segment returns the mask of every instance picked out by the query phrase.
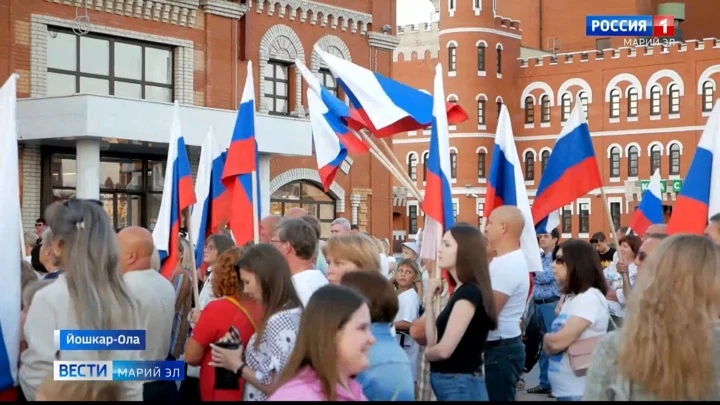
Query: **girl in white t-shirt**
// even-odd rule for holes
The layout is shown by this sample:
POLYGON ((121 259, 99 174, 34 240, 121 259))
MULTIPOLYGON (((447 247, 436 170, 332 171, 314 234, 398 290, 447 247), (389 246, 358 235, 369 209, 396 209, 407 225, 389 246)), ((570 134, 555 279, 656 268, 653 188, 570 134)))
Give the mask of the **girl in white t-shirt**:
POLYGON ((572 344, 578 341, 606 334, 610 317, 609 310, 605 297, 608 288, 598 256, 594 251, 594 247, 585 241, 577 240, 569 240, 561 245, 554 255, 552 267, 556 280, 566 297, 559 314, 552 325, 552 331, 544 335, 544 350, 549 356, 548 376, 552 387, 552 394, 560 401, 580 401, 585 389, 585 372, 572 370, 567 350, 572 344))
POLYGON ((419 279, 419 269, 415 261, 405 259, 401 261, 396 270, 395 277, 395 283, 398 293, 398 301, 399 309, 394 321, 396 333, 396 339, 408 356, 413 374, 413 381, 417 381, 419 345, 415 340, 410 337, 409 330, 412 323, 419 317, 420 303, 420 299, 418 294, 413 287, 415 281, 419 279))

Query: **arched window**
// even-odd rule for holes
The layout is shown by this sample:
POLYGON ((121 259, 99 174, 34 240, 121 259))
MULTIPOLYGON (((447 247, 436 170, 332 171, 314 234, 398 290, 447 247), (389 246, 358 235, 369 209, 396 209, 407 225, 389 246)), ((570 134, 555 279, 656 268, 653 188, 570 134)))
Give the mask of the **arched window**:
POLYGON ((545 170, 550 156, 550 151, 546 150, 543 150, 541 154, 541 174, 544 173, 545 170))
POLYGON ((655 172, 657 170, 661 169, 661 156, 662 150, 660 145, 655 145, 651 148, 650 159, 650 175, 652 176, 655 172))
POLYGON ((478 163, 478 178, 481 179, 485 179, 486 177, 486 159, 487 155, 485 151, 481 151, 477 153, 478 163))
POLYGON ((549 96, 546 94, 541 97, 541 123, 546 123, 550 122, 551 118, 551 111, 550 100, 549 96))
POLYGON ((497 56, 496 67, 496 73, 498 74, 502 74, 502 48, 498 45, 496 49, 497 56))
POLYGON ((702 112, 708 112, 712 111, 713 105, 714 99, 713 101, 714 95, 714 86, 712 81, 708 80, 703 83, 702 88, 702 112))
POLYGON ((669 114, 680 114, 680 92, 679 87, 677 83, 672 83, 669 88, 668 92, 669 102, 669 114))
POLYGON ((485 56, 486 46, 484 43, 480 43, 477 47, 477 55, 478 71, 485 71, 485 56))
POLYGON ((561 121, 564 122, 568 119, 571 112, 571 95, 568 93, 564 93, 561 98, 561 121))
POLYGON ((528 124, 533 124, 534 122, 534 100, 532 96, 527 96, 525 99, 525 123, 528 124))
POLYGON ((579 94, 579 98, 582 106, 583 108, 584 116, 587 121, 588 118, 588 108, 589 100, 587 95, 585 91, 581 91, 579 94))
POLYGON ((450 153, 450 161, 451 175, 451 179, 456 179, 457 177, 457 171, 458 157, 457 153, 453 151, 453 152, 450 153))
POLYGON ((639 95, 637 88, 631 87, 628 91, 628 106, 627 117, 638 117, 638 101, 639 95))
POLYGON ((628 150, 628 177, 638 177, 638 163, 639 149, 635 146, 631 146, 628 150))
POLYGON ((534 181, 534 174, 535 158, 533 152, 529 151, 526 152, 524 157, 525 163, 525 181, 534 181))
POLYGON ((488 101, 481 97, 477 102, 478 103, 477 108, 478 106, 478 125, 486 125, 486 101, 488 101))
POLYGON ((651 106, 650 111, 650 115, 656 116, 661 114, 661 89, 659 85, 655 85, 651 88, 651 92, 650 96, 651 98, 650 102, 651 106))
POLYGON ((409 155, 408 160, 408 174, 413 181, 417 180, 417 154, 413 153, 409 155))
POLYGON ((452 44, 448 46, 448 71, 450 72, 454 72, 456 71, 457 61, 457 49, 456 45, 452 44))
POLYGON ((675 143, 670 146, 669 153, 670 175, 680 175, 680 156, 681 152, 679 144, 675 143))
POLYGON ((319 184, 307 181, 293 181, 281 187, 271 195, 270 202, 270 213, 277 215, 284 215, 287 210, 293 207, 301 207, 308 211, 311 215, 317 217, 321 224, 321 238, 325 239, 330 237, 330 223, 335 219, 336 205, 336 201, 334 197, 329 194, 324 192, 319 184))
POLYGON ((620 178, 620 155, 621 155, 619 147, 613 147, 610 152, 610 178, 620 178))
POLYGON ((610 95, 610 101, 609 106, 610 104, 609 118, 619 118, 620 114, 620 90, 616 88, 611 90, 610 95))
POLYGON ((423 181, 426 181, 427 177, 427 163, 428 165, 429 152, 425 152, 423 155, 422 161, 423 165, 423 181))
POLYGON ((503 103, 503 101, 499 99, 496 103, 497 105, 497 113, 498 119, 500 114, 500 113, 502 109, 503 103))

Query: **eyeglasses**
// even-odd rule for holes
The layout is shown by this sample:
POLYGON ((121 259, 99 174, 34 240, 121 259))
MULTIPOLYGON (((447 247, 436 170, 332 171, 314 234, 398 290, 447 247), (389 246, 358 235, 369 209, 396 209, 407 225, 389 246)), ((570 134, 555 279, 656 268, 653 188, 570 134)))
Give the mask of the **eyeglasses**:
POLYGON ((557 256, 554 258, 554 262, 557 264, 561 265, 565 263, 563 257, 561 256, 557 256))

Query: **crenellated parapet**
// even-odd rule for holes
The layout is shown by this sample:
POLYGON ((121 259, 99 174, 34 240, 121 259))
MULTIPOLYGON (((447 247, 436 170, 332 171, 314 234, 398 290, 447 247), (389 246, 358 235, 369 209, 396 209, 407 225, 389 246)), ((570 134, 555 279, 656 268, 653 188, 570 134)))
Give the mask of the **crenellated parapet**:
POLYGON ((405 25, 397 26, 397 35, 410 35, 417 32, 428 32, 432 31, 437 32, 439 31, 439 22, 426 22, 428 23, 405 25))
POLYGON ((397 47, 394 51, 394 61, 429 60, 437 58, 439 50, 439 38, 438 40, 439 27, 438 22, 399 26, 397 28, 397 36, 399 43, 397 47))
MULTIPOLYGON (((648 43, 638 42, 644 46, 629 46, 617 48, 610 48, 599 51, 593 50, 568 53, 523 59, 518 59, 521 68, 541 68, 546 66, 550 69, 557 65, 563 65, 630 58, 643 58, 643 64, 654 64, 661 65, 667 62, 668 57, 675 56, 688 52, 717 52, 720 56, 720 38, 706 38, 702 40, 688 40, 683 42, 653 41, 648 43)), ((534 74, 539 71, 533 70, 534 74)))
POLYGON ((499 16, 495 16, 495 28, 504 31, 517 33, 521 31, 520 25, 520 21, 505 17, 499 16))

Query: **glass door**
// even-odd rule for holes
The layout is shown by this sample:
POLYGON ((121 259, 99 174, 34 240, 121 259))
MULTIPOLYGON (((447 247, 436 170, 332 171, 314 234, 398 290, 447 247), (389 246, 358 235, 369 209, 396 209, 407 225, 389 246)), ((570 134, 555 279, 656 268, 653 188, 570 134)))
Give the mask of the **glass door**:
POLYGON ((115 194, 117 210, 117 218, 115 222, 116 229, 129 226, 141 226, 141 196, 130 194, 119 193, 115 194))

